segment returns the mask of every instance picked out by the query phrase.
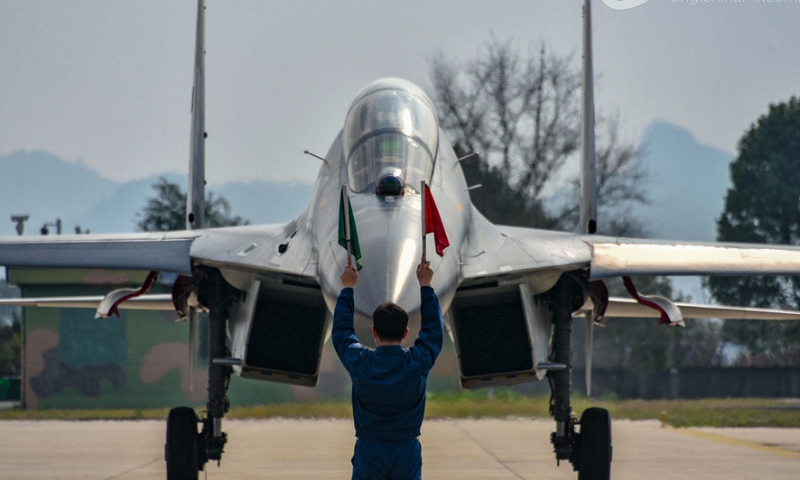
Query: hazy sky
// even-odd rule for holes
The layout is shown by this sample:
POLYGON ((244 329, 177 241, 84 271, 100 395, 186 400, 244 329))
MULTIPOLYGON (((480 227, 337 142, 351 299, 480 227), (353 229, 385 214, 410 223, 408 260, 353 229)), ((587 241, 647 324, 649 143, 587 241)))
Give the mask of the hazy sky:
MULTIPOLYGON (((471 59, 492 36, 512 40, 525 52, 543 42, 560 54, 574 53, 576 63, 580 60, 581 0, 320 1, 207 0, 207 178, 210 183, 253 179, 313 182, 319 161, 302 154, 305 148, 323 155, 341 127, 349 103, 364 84, 384 76, 402 76, 429 90, 429 60, 438 50, 454 58, 471 59)), ((0 155, 22 149, 45 149, 69 160, 81 161, 113 180, 126 180, 163 172, 187 171, 195 16, 194 0, 143 1, 2 0, 0 10, 0 155)), ((689 1, 655 0, 627 11, 612 10, 596 0, 593 6, 597 109, 620 114, 625 139, 638 143, 643 128, 658 118, 690 129, 700 141, 734 153, 739 136, 772 104, 800 93, 800 61, 797 47, 800 1, 689 1)))

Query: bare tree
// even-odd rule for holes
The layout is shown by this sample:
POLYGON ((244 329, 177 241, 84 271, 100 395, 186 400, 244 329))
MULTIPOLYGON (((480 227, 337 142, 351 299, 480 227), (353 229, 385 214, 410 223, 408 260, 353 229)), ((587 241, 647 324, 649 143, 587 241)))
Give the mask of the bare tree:
MULTIPOLYGON (((576 174, 568 175, 565 170, 566 161, 576 154, 580 145, 581 91, 581 71, 574 67, 570 56, 561 57, 551 53, 541 44, 537 54, 522 56, 513 48, 511 40, 503 43, 492 38, 476 58, 460 66, 440 53, 431 61, 431 76, 441 124, 459 153, 480 152, 484 165, 470 172, 482 183, 494 184, 499 179, 516 194, 507 210, 519 212, 520 194, 531 213, 524 215, 529 226, 573 228, 577 221, 577 196, 570 187, 577 185, 576 174), (568 191, 571 199, 553 202, 545 213, 544 197, 560 189, 568 191)), ((607 129, 597 153, 598 200, 602 210, 613 213, 603 230, 607 233, 641 234, 642 230, 629 220, 625 206, 646 200, 640 185, 644 174, 636 167, 637 149, 619 141, 617 120, 603 122, 607 129)), ((481 203, 494 205, 494 212, 503 210, 497 192, 484 188, 473 193, 473 199, 480 210, 481 203), (492 197, 491 201, 481 202, 480 196, 492 197)), ((484 211, 491 220, 501 223, 526 224, 496 216, 484 211)))
MULTIPOLYGON (((459 155, 475 152, 481 153, 481 163, 462 162, 468 183, 483 183, 483 188, 471 191, 472 201, 480 211, 495 223, 572 230, 577 227, 579 211, 579 181, 576 167, 580 144, 581 102, 581 72, 570 56, 558 57, 541 45, 534 54, 520 55, 510 41, 502 43, 492 38, 474 59, 459 65, 440 54, 431 61, 431 76, 440 122, 459 155)), ((638 371, 656 371, 693 364, 714 364, 720 361, 719 325, 691 322, 687 329, 656 329, 653 320, 629 319, 607 319, 607 329, 596 329, 595 364, 599 367, 631 366, 638 371), (705 341, 692 343, 687 340, 699 338, 705 341)), ((601 233, 628 236, 643 236, 647 233, 630 213, 636 204, 647 203, 644 186, 647 177, 638 164, 639 150, 620 138, 618 116, 598 119, 596 162, 598 201, 598 229, 601 233)), ((675 298, 668 278, 638 278, 642 290, 675 298)), ((581 363, 583 336, 575 335, 576 364, 581 363)), ((616 285, 616 294, 627 295, 621 285, 616 285)), ((577 322, 575 331, 582 330, 582 322, 577 322)))
MULTIPOLYGON (((646 236, 647 232, 632 216, 631 210, 635 204, 647 204, 648 200, 643 188, 647 180, 646 174, 638 163, 639 153, 638 149, 632 145, 622 143, 619 138, 618 116, 600 120, 600 125, 603 129, 596 153, 596 162, 599 230, 603 233, 625 236, 646 236)), ((579 205, 577 201, 580 189, 579 180, 576 175, 572 180, 560 208, 552 213, 555 217, 555 223, 565 230, 572 230, 577 227, 579 219, 579 205)))

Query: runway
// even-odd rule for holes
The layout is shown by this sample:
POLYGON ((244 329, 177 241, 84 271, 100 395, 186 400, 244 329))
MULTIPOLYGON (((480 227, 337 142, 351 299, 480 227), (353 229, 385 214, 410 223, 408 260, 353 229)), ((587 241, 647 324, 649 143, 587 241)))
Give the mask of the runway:
MULTIPOLYGON (((800 477, 800 429, 683 429, 661 428, 657 421, 617 421, 613 425, 613 447, 612 479, 721 479, 796 479, 800 477)), ((166 478, 163 454, 165 421, 1 421, 0 426, 0 479, 108 479, 143 480, 166 478)), ((525 479, 577 479, 569 464, 557 467, 548 441, 554 422, 547 420, 507 419, 503 420, 449 420, 427 421, 423 426, 423 479, 430 480, 525 479)), ((207 465, 209 479, 349 479, 353 441, 353 422, 345 420, 274 420, 229 420, 223 425, 230 438, 221 465, 207 465)))

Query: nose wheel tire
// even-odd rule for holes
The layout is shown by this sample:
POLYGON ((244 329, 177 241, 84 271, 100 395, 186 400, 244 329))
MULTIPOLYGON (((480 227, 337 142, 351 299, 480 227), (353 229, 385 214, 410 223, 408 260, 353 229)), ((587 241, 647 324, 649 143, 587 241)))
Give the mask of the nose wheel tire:
POLYGON ((167 429, 165 451, 165 458, 167 466, 167 480, 197 480, 199 468, 198 457, 198 418, 193 409, 188 407, 177 407, 170 411, 167 421, 167 429))
POLYGON ((579 422, 580 430, 578 446, 579 471, 578 480, 610 480, 610 466, 612 459, 611 430, 611 419, 607 410, 600 408, 588 408, 583 413, 579 422))

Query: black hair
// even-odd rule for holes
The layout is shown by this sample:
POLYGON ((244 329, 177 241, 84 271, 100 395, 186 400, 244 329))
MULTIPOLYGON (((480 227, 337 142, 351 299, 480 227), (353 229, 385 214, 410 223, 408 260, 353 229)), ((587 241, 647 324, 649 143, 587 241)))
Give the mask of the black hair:
POLYGON ((397 304, 386 302, 381 302, 373 312, 373 325, 380 340, 391 342, 402 341, 408 326, 408 316, 405 310, 397 304))

